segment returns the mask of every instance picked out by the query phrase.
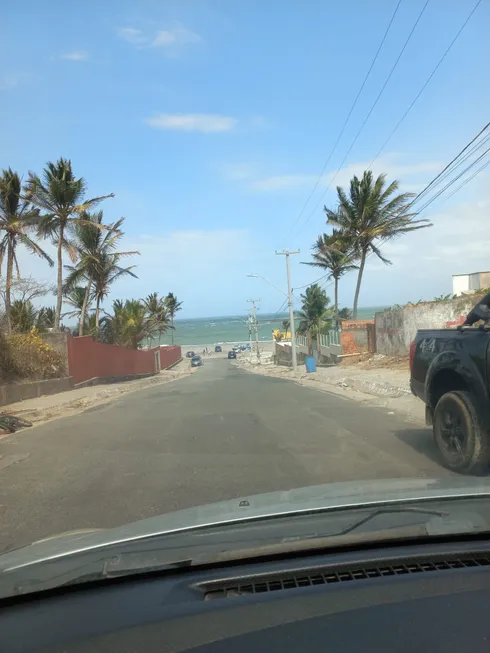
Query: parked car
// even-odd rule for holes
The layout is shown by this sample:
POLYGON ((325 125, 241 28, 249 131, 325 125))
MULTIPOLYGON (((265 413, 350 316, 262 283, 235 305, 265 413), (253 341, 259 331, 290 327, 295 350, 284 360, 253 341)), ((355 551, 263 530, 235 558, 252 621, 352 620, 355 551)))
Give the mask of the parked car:
POLYGON ((202 366, 203 363, 202 360, 201 356, 196 355, 192 358, 191 363, 191 367, 195 367, 202 366))
POLYGON ((454 329, 420 329, 410 347, 411 390, 413 394, 423 400, 426 405, 426 423, 433 426, 434 440, 444 463, 448 468, 461 473, 486 473, 490 462, 490 379, 488 373, 490 369, 490 292, 473 308, 462 325, 454 329), (481 319, 486 323, 477 328, 471 326, 481 319))
POLYGON ((186 355, 187 358, 192 358, 196 355, 194 351, 188 351, 186 355))
POLYGON ((236 352, 234 350, 230 350, 228 353, 228 359, 236 359, 236 352))
POLYGON ((216 345, 215 348, 215 352, 217 353, 221 353, 222 351, 222 347, 220 345, 216 345))

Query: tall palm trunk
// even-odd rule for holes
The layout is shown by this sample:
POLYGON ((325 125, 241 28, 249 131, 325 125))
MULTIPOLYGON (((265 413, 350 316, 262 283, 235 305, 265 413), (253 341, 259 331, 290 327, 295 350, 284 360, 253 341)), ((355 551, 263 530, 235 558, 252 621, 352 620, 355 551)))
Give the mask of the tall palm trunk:
POLYGON ((174 344, 174 317, 175 316, 171 315, 171 329, 172 347, 174 344))
POLYGON ((367 254, 367 250, 363 249, 361 255, 359 270, 354 299, 353 310, 353 320, 357 320, 358 301, 364 268, 367 254))
POLYGON ((339 279, 338 277, 334 277, 334 322, 336 327, 340 326, 339 325, 338 312, 338 289, 339 279))
POLYGON ((100 305, 100 298, 101 297, 97 296, 96 303, 95 322, 95 327, 97 331, 99 328, 100 305))
POLYGON ((91 287, 92 279, 89 278, 80 315, 79 330, 79 336, 83 336, 84 327, 85 319, 91 287))
POLYGON ((13 248, 12 243, 9 238, 8 244, 7 261, 6 295, 5 293, 5 307, 7 322, 7 333, 10 335, 12 327, 11 324, 11 290, 13 271, 13 248))
POLYGON ((54 329, 59 330, 60 324, 63 296, 62 298, 63 275, 63 251, 64 227, 61 223, 59 231, 57 259, 58 268, 57 275, 57 298, 54 329))

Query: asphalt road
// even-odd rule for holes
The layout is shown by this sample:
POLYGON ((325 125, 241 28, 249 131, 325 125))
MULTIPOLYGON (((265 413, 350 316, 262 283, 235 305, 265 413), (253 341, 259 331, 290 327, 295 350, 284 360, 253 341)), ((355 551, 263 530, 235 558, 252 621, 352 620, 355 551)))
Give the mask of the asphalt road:
POLYGON ((191 376, 169 384, 149 388, 125 396, 116 402, 89 409, 78 415, 51 422, 0 440, 0 551, 68 530, 109 527, 187 507, 264 492, 339 481, 397 477, 442 477, 450 474, 439 465, 429 429, 415 427, 382 409, 369 407, 347 399, 299 386, 287 381, 245 372, 225 359, 209 360, 191 376))

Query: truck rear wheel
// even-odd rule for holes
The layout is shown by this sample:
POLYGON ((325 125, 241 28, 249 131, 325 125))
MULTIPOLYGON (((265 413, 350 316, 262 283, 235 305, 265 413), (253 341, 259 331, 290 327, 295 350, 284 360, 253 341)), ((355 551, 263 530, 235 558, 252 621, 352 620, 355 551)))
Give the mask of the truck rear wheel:
POLYGON ((489 444, 487 434, 481 425, 474 399, 471 393, 464 391, 453 391, 445 394, 440 398, 434 410, 433 425, 434 438, 445 464, 449 469, 462 473, 482 474, 487 471, 489 460, 489 444))

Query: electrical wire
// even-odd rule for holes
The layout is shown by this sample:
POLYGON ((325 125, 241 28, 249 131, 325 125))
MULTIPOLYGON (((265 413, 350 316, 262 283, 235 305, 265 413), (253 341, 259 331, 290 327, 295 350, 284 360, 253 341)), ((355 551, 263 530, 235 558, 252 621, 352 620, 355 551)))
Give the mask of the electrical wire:
POLYGON ((426 88, 441 65, 470 20, 480 4, 481 4, 482 0, 478 0, 470 13, 442 56, 409 106, 398 122, 373 159, 369 167, 371 170, 374 163, 405 119, 426 88))
POLYGON ((346 127, 369 77, 387 37, 402 1, 403 0, 398 0, 398 2, 383 36, 379 46, 355 98, 335 142, 321 171, 310 193, 296 219, 289 230, 292 231, 297 223, 301 218, 309 202, 316 190, 344 132, 346 127))
POLYGON ((274 315, 277 315, 282 312, 287 303, 288 299, 284 300, 280 307, 275 313, 274 315))
MULTIPOLYGON (((410 207, 421 200, 424 195, 433 187, 437 185, 445 176, 459 166, 458 161, 462 156, 472 145, 483 134, 490 128, 490 122, 488 122, 468 144, 452 159, 438 175, 427 184, 423 190, 419 192, 412 202, 408 206, 410 207)), ((485 137, 482 141, 482 143, 486 143, 488 137, 485 137)), ((469 150, 474 153, 475 149, 469 150)), ((476 149, 478 149, 481 145, 480 143, 476 149)))
POLYGON ((439 197, 441 196, 441 194, 451 186, 467 172, 472 168, 480 161, 482 160, 484 156, 490 152, 490 147, 484 152, 474 161, 466 168, 449 182, 423 205, 423 207, 417 211, 417 215, 419 215, 439 197))
POLYGON ((446 201, 459 191, 459 190, 473 179, 481 172, 487 167, 490 165, 490 160, 489 160, 476 171, 468 178, 461 183, 446 199, 446 201))
POLYGON ((305 288, 315 283, 318 283, 323 280, 330 276, 330 273, 326 273, 328 274, 323 275, 318 279, 305 285, 297 287, 294 288, 294 291, 300 290, 305 288))
MULTIPOLYGON (((472 158, 475 153, 488 143, 490 142, 490 133, 478 143, 475 145, 463 156, 449 169, 443 174, 440 177, 433 187, 433 190, 449 177, 468 160, 472 158)), ((419 201, 420 197, 416 200, 419 201)))
POLYGON ((403 46, 384 83, 369 111, 359 129, 344 157, 338 168, 315 206, 300 229, 299 232, 304 228, 316 211, 328 191, 337 177, 351 151, 356 143, 366 124, 372 114, 380 99, 396 68, 408 44, 430 1, 431 0, 426 0, 403 46))

